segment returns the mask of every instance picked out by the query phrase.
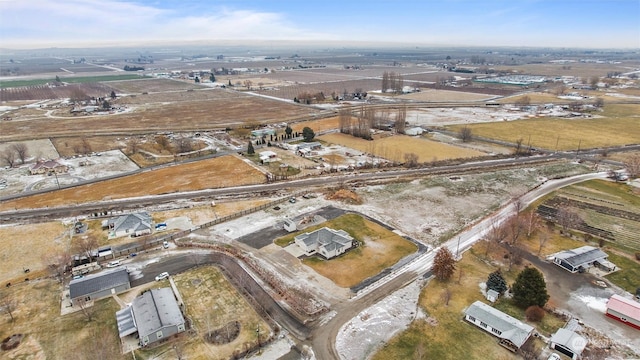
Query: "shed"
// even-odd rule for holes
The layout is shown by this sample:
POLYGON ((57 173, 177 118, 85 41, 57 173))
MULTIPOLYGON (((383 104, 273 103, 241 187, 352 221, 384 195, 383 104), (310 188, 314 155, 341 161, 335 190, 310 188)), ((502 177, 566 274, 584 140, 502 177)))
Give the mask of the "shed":
POLYGON ((572 273, 584 271, 591 267, 600 263, 605 263, 608 256, 605 252, 592 246, 584 246, 582 247, 561 252, 555 255, 554 260, 555 264, 572 273))
POLYGON ((129 275, 126 268, 120 268, 115 270, 92 275, 79 279, 72 280, 69 285, 70 298, 72 306, 77 299, 84 299, 84 301, 96 300, 116 294, 118 294, 130 289, 130 284, 129 275))
POLYGON ((289 232, 293 232, 297 231, 297 227, 296 222, 290 219, 285 219, 284 222, 284 229, 289 232))
POLYGON ((487 291, 486 298, 486 299, 492 303, 494 303, 498 299, 500 294, 496 290, 490 289, 487 291))
POLYGON ((573 331, 567 329, 561 328, 554 334, 552 336, 550 340, 549 347, 556 350, 561 353, 568 356, 574 360, 578 359, 585 348, 587 344, 587 340, 573 331))
POLYGON ((640 330, 640 303, 630 299, 625 298, 619 295, 615 294, 608 300, 606 307, 606 315, 612 318, 622 322, 630 326, 640 330))
POLYGON ((534 329, 533 327, 518 320, 480 301, 477 301, 468 307, 465 313, 465 320, 468 321, 500 339, 499 344, 512 351, 516 352, 529 338, 533 333, 534 329))

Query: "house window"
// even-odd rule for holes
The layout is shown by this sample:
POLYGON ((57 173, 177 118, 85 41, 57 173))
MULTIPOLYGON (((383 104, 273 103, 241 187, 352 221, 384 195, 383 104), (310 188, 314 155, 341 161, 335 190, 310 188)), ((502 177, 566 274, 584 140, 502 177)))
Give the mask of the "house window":
POLYGON ((477 321, 476 320, 475 317, 468 315, 468 319, 473 322, 477 321))
POLYGON ((163 333, 162 331, 158 331, 156 334, 156 338, 159 339, 161 339, 163 337, 163 333))
POLYGON ((498 330, 494 328, 492 328, 492 332, 498 335, 501 335, 501 331, 498 330))
POLYGON ((483 322, 481 322, 480 325, 485 328, 487 328, 487 324, 483 322))

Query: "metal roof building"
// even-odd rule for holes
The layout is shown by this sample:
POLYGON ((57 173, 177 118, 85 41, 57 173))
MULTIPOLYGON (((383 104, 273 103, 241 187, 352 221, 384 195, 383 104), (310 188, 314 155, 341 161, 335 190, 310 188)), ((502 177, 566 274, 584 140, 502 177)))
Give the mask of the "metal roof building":
POLYGON ((80 279, 72 280, 69 285, 69 292, 72 305, 74 300, 82 298, 86 301, 95 300, 123 292, 130 289, 130 280, 126 268, 120 268, 115 270, 88 276, 80 279))
POLYGON ((607 265, 611 264, 607 260, 608 254, 601 250, 592 246, 584 246, 582 247, 561 252, 555 255, 554 260, 555 264, 573 273, 585 270, 592 266, 602 263, 607 265))
POLYGON ((465 320, 470 322, 500 339, 500 344, 510 350, 515 352, 527 341, 534 331, 533 327, 518 320, 480 301, 477 301, 468 307, 465 313, 465 320))
POLYGON ((574 360, 578 359, 585 348, 587 344, 587 340, 573 331, 562 328, 552 335, 550 342, 550 348, 554 349, 568 356, 574 360))
POLYGON ((615 294, 608 300, 606 307, 606 315, 637 329, 640 330, 640 303, 630 299, 625 298, 619 295, 615 294))

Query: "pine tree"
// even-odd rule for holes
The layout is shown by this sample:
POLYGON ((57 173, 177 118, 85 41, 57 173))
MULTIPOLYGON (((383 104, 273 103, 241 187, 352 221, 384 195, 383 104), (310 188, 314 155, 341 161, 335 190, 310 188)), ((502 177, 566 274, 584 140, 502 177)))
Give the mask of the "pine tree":
POLYGON ((514 303, 522 308, 527 308, 533 305, 544 307, 549 298, 546 288, 546 284, 542 273, 535 268, 531 267, 526 267, 523 271, 519 273, 512 287, 513 299, 514 303))
POLYGON ((504 293, 507 289, 507 284, 499 269, 489 275, 486 283, 488 291, 490 289, 496 291, 500 294, 504 293))
POLYGON ((435 256, 433 264, 431 270, 436 278, 437 280, 445 281, 451 278, 454 273, 455 269, 455 260, 451 252, 445 247, 441 247, 438 251, 435 256))
POLYGON ((248 154, 251 155, 255 154, 255 151, 253 145, 251 141, 249 141, 247 151, 248 154))

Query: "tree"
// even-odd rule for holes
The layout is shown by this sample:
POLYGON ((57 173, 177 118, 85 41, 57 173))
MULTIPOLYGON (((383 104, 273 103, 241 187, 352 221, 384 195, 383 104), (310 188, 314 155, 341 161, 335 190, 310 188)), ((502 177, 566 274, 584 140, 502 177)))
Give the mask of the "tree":
POLYGON ((6 165, 10 167, 14 167, 16 160, 16 154, 14 150, 10 148, 6 148, 2 153, 0 153, 1 158, 6 165))
POLYGON ((541 229, 538 235, 539 246, 538 253, 537 255, 540 256, 543 248, 544 246, 551 236, 551 235, 548 229, 541 229))
POLYGON ((11 146, 21 163, 22 164, 24 164, 26 159, 28 156, 28 149, 26 144, 24 143, 16 143, 11 146))
POLYGON ((112 109, 111 108, 111 107, 110 103, 106 100, 104 100, 102 104, 102 108, 106 110, 112 109))
POLYGON ((524 96, 515 101, 514 105, 521 108, 530 105, 531 101, 530 97, 527 95, 524 96))
POLYGON ((472 133, 472 129, 469 127, 465 125, 464 127, 460 129, 459 135, 460 139, 464 142, 468 142, 472 141, 473 136, 472 133))
POLYGON ((292 129, 288 124, 285 129, 285 133, 287 137, 287 138, 291 138, 291 137, 293 131, 292 129))
POLYGON ((164 135, 160 135, 155 138, 156 144, 158 144, 159 147, 160 145, 161 150, 169 150, 170 152, 170 144, 171 146, 169 139, 164 135))
POLYGON ((431 270, 436 278, 441 281, 445 281, 451 278, 455 270, 455 260, 450 250, 445 247, 441 247, 436 254, 433 263, 431 270))
POLYGON ((10 293, 9 290, 0 291, 0 311, 6 313, 10 318, 13 323, 14 319, 14 313, 17 307, 18 303, 17 299, 14 297, 13 293, 10 293))
POLYGON ((405 153, 404 156, 405 163, 404 164, 406 167, 411 168, 416 167, 418 164, 418 155, 414 153, 405 153))
POLYGON ((624 161, 625 168, 630 178, 636 178, 640 176, 640 154, 634 154, 627 157, 626 161, 624 161))
POLYGON ((251 155, 255 154, 255 150, 251 141, 249 141, 247 149, 247 153, 250 155, 251 155))
POLYGON ((51 275, 57 278, 60 283, 62 283, 65 274, 67 270, 71 267, 71 263, 72 257, 68 250, 60 250, 56 252, 50 252, 43 255, 42 261, 51 275))
POLYGON ((524 225, 526 228, 526 235, 529 239, 532 235, 534 230, 536 230, 539 226, 541 221, 540 217, 536 211, 528 211, 524 216, 524 225))
POLYGON ((80 254, 85 256, 91 261, 93 253, 98 247, 98 240, 95 236, 91 235, 86 235, 76 240, 73 245, 73 251, 80 254))
POLYGON ((544 309, 542 307, 535 305, 533 305, 528 307, 525 311, 526 318, 530 321, 537 322, 541 321, 544 317, 545 313, 544 309))
POLYGON ((602 108, 604 105, 604 99, 600 97, 598 97, 594 102, 594 106, 598 108, 602 108))
POLYGON ((249 90, 251 90, 252 84, 253 84, 251 80, 245 80, 244 82, 244 86, 249 90))
POLYGON ((214 71, 212 71, 209 78, 210 82, 214 83, 216 80, 215 76, 213 72, 214 71))
POLYGON ((525 309, 533 305, 544 307, 549 298, 544 278, 541 272, 535 268, 531 267, 527 267, 519 273, 512 287, 513 299, 514 303, 518 306, 525 309))
POLYGON ((176 149, 178 153, 187 153, 192 151, 193 149, 193 144, 190 138, 183 136, 182 136, 176 139, 176 149))
POLYGON ((197 75, 194 80, 196 84, 197 83, 200 83, 200 79, 197 75))
POLYGON ((87 138, 86 137, 82 137, 81 140, 81 150, 84 155, 89 154, 92 150, 92 148, 87 138))
POLYGON ((81 312, 89 322, 92 321, 96 311, 93 302, 84 298, 79 298, 74 301, 74 305, 78 306, 80 308, 81 312))
POLYGON ((111 91, 111 94, 110 95, 111 99, 116 99, 117 97, 116 93, 114 92, 116 91, 111 91))
POLYGON ((405 133, 406 127, 406 106, 401 106, 398 110, 395 121, 395 125, 394 123, 396 133, 403 134, 405 133))
POLYGON ((488 290, 492 290, 496 291, 500 294, 502 294, 506 291, 508 287, 506 282, 499 269, 489 274, 486 284, 488 290))
POLYGON ((563 206, 557 209, 556 218, 558 223, 562 228, 562 232, 563 234, 567 233, 569 229, 575 228, 582 220, 578 214, 572 211, 566 206, 563 206))
POLYGON ((486 247, 485 256, 488 256, 489 252, 494 248, 494 245, 498 245, 502 243, 507 237, 507 233, 505 228, 494 221, 490 229, 485 237, 485 241, 487 242, 486 247))
POLYGON ((141 143, 140 139, 138 137, 132 136, 127 142, 127 152, 130 154, 134 154, 138 152, 139 147, 141 143))
POLYGON ((60 77, 57 75, 56 74, 55 81, 59 83, 61 82, 61 81, 60 77))
POLYGON ((312 129, 308 127, 304 127, 302 131, 302 135, 305 142, 310 142, 314 139, 315 135, 315 133, 312 129))

